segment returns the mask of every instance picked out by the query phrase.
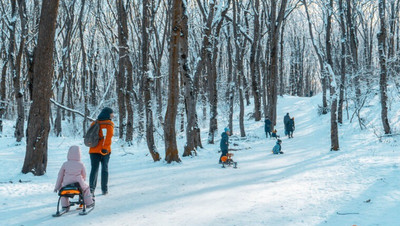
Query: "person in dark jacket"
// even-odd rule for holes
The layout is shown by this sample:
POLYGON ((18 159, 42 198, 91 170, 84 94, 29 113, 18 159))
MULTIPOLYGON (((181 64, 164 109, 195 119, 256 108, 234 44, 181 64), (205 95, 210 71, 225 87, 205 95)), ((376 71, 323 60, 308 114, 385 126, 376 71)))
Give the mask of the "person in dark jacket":
POLYGON ((294 117, 290 119, 289 120, 287 123, 286 128, 287 126, 288 136, 289 138, 293 138, 293 133, 295 129, 294 117))
POLYGON ((271 136, 271 124, 272 124, 270 119, 267 117, 265 119, 265 131, 267 139, 269 135, 270 138, 271 136))
POLYGON ((272 152, 274 153, 272 154, 283 154, 285 153, 281 151, 281 145, 282 141, 279 139, 278 139, 276 144, 273 148, 272 152))
MULTIPOLYGON (((94 198, 94 193, 97 183, 98 174, 100 163, 101 165, 101 184, 102 194, 104 195, 108 194, 108 164, 110 157, 111 153, 111 149, 112 139, 114 132, 114 123, 111 121, 114 116, 112 108, 105 107, 98 116, 97 121, 100 125, 99 135, 101 139, 96 147, 91 147, 89 151, 91 163, 91 170, 89 180, 90 190, 94 198)), ((95 122, 91 123, 94 124, 95 122)))
POLYGON ((285 132, 285 136, 288 135, 287 124, 290 119, 289 113, 287 113, 284 117, 284 122, 285 132))
POLYGON ((223 133, 221 135, 220 148, 222 153, 219 160, 219 163, 222 163, 221 157, 222 159, 222 157, 227 155, 228 151, 229 143, 230 130, 227 126, 227 128, 225 128, 223 133))

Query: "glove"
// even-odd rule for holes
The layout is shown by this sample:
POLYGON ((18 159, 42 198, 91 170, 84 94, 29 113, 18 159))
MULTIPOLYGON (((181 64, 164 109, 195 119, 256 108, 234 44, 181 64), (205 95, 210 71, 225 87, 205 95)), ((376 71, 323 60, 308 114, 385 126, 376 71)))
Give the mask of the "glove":
POLYGON ((107 155, 109 153, 108 150, 104 149, 102 149, 101 152, 103 155, 107 155))

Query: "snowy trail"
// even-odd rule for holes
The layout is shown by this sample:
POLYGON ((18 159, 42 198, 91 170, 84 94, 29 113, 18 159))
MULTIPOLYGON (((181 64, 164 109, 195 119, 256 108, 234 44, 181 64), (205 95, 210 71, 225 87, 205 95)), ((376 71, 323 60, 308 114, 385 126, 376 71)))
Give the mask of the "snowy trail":
MULTIPOLYGON (((24 146, 16 147, 12 145, 12 139, 3 139, 1 157, 8 160, 1 166, 0 175, 1 181, 22 179, 28 183, 0 183, 0 195, 2 199, 0 211, 0 221, 8 225, 206 225, 399 225, 400 197, 398 174, 400 176, 398 147, 376 141, 372 135, 366 132, 357 132, 349 123, 340 127, 341 152, 330 152, 329 115, 317 116, 317 106, 320 101, 319 96, 311 98, 286 97, 279 99, 277 128, 278 134, 283 135, 283 115, 288 112, 295 117, 296 129, 293 139, 282 137, 284 155, 272 155, 271 150, 276 140, 265 139, 263 122, 246 121, 247 139, 240 139, 236 133, 230 140, 243 150, 234 152, 234 160, 238 162, 239 169, 227 168, 223 170, 218 163, 219 135, 215 145, 205 145, 205 149, 199 151, 196 158, 184 158, 182 164, 153 163, 147 152, 146 144, 124 149, 132 154, 126 155, 118 143, 114 143, 110 163, 109 196, 96 195, 96 210, 85 216, 71 215, 58 218, 51 217, 56 208, 57 195, 52 192, 58 170, 65 158, 67 147, 78 142, 83 147, 80 139, 66 138, 51 138, 49 149, 49 159, 48 172, 43 178, 19 174, 24 155, 24 146)), ((83 160, 89 173, 90 167, 87 151, 83 150, 83 160)), ((237 122, 233 131, 238 131, 237 122)), ((101 191, 98 184, 96 194, 101 191)))

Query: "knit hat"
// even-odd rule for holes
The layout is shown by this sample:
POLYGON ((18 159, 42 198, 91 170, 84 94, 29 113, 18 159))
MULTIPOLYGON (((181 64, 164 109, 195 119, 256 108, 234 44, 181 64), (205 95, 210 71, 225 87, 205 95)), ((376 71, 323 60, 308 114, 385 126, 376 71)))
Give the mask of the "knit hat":
POLYGON ((111 119, 110 116, 113 112, 113 110, 111 108, 107 107, 105 107, 101 112, 98 117, 97 119, 100 120, 109 120, 111 119))
POLYGON ((230 132, 230 130, 227 126, 224 130, 226 132, 230 132))

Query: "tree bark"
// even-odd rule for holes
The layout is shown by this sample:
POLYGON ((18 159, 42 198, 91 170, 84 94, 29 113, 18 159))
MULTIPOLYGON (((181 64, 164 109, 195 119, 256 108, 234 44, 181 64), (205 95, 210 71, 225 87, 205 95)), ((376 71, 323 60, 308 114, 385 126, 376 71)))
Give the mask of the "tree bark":
POLYGON ((54 41, 59 1, 57 0, 43 0, 39 26, 39 31, 37 45, 34 62, 35 62, 34 70, 33 91, 33 101, 30 109, 28 122, 26 154, 24 164, 22 170, 24 174, 31 172, 35 175, 39 176, 45 174, 47 165, 47 156, 48 138, 50 127, 49 117, 50 115, 50 98, 52 94, 51 88, 53 76, 53 59, 54 41))
POLYGON ((118 20, 117 24, 118 28, 118 43, 119 49, 118 72, 116 72, 116 84, 118 100, 119 116, 119 138, 123 139, 125 131, 127 125, 126 118, 127 105, 126 107, 126 81, 127 77, 126 62, 126 58, 128 58, 127 37, 128 39, 127 21, 125 8, 123 4, 123 0, 117 0, 116 4, 118 12, 118 20))
POLYGON ((343 122, 343 108, 345 87, 346 77, 346 44, 344 40, 346 40, 346 30, 345 17, 345 13, 343 5, 343 0, 339 0, 339 10, 340 18, 341 38, 341 59, 340 72, 341 76, 340 81, 340 92, 339 96, 338 117, 338 123, 342 124, 343 122))
POLYGON ((183 11, 182 6, 182 0, 173 0, 171 8, 171 34, 170 41, 169 74, 168 97, 168 103, 165 118, 164 134, 165 140, 165 160, 167 163, 176 162, 181 162, 178 152, 176 140, 176 135, 175 126, 176 120, 177 110, 179 99, 179 63, 180 37, 181 33, 180 20, 181 20, 183 11))
POLYGON ((250 67, 252 91, 254 100, 254 115, 255 121, 260 121, 261 119, 261 110, 260 87, 260 77, 258 60, 256 57, 259 48, 260 27, 259 14, 259 10, 260 4, 259 0, 255 0, 254 3, 254 15, 253 38, 253 42, 251 43, 250 58, 250 67))
POLYGON ((378 43, 379 56, 380 72, 380 86, 381 108, 381 118, 383 126, 384 132, 386 134, 390 134, 391 130, 388 119, 387 96, 387 78, 386 55, 386 40, 387 36, 385 10, 386 12, 386 0, 379 0, 378 6, 379 10, 380 31, 377 35, 378 43))
POLYGON ((149 151, 154 161, 160 161, 160 156, 158 152, 155 144, 153 131, 154 131, 153 117, 152 106, 153 106, 151 96, 151 84, 152 80, 149 69, 149 52, 150 46, 149 37, 148 33, 150 25, 149 20, 150 15, 149 10, 150 10, 149 5, 149 0, 143 0, 142 4, 143 8, 142 33, 142 77, 144 81, 144 97, 146 116, 146 140, 149 151))
POLYGON ((284 19, 288 0, 282 0, 281 3, 278 14, 277 13, 277 3, 274 1, 271 2, 270 19, 269 37, 270 39, 270 57, 269 55, 270 60, 268 68, 269 75, 267 80, 268 88, 267 94, 268 100, 268 114, 267 116, 271 119, 272 123, 272 130, 276 123, 277 97, 278 93, 277 86, 279 78, 278 75, 278 53, 279 35, 281 26, 284 19))
POLYGON ((326 48, 327 66, 327 70, 330 75, 330 83, 329 81, 330 87, 331 109, 331 150, 335 151, 339 151, 339 139, 338 135, 337 114, 337 102, 336 85, 336 81, 334 72, 332 67, 333 63, 332 56, 332 46, 331 39, 332 21, 333 4, 333 0, 330 0, 326 5, 327 20, 326 27, 326 48))

